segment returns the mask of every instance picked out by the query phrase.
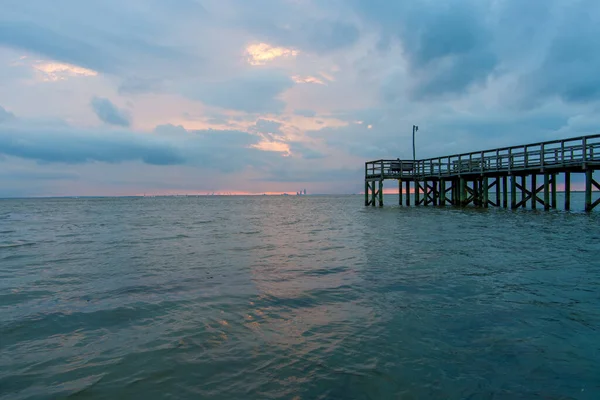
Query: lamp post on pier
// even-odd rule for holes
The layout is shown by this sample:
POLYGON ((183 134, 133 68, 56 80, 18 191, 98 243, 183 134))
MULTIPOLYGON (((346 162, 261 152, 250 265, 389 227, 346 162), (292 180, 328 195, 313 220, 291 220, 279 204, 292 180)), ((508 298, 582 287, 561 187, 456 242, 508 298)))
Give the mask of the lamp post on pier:
POLYGON ((414 125, 413 126, 412 134, 413 144, 413 166, 416 161, 416 157, 415 142, 415 134, 418 130, 418 126, 414 125))

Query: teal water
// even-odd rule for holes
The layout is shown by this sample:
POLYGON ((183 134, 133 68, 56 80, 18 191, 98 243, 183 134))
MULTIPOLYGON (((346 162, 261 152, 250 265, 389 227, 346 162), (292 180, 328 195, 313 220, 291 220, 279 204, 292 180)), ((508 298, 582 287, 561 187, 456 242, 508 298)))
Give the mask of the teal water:
MULTIPOLYGON (((364 208, 362 196, 330 197, 212 197, 189 198, 0 200, 0 399, 200 398, 216 399, 600 399, 600 213, 418 208, 364 208)), ((398 201, 390 195, 388 205, 398 201)))

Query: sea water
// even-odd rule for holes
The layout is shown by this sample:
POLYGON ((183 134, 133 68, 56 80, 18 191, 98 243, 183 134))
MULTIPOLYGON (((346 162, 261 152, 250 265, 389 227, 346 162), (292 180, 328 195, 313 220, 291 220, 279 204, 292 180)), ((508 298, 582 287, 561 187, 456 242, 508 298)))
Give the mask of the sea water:
MULTIPOLYGON (((203 197, 0 200, 0 399, 82 398, 269 399, 600 399, 600 213, 463 208, 397 207, 397 197, 386 197, 386 208, 364 207, 363 196, 203 197)), ((573 209, 583 210, 582 194, 574 194, 573 209)))

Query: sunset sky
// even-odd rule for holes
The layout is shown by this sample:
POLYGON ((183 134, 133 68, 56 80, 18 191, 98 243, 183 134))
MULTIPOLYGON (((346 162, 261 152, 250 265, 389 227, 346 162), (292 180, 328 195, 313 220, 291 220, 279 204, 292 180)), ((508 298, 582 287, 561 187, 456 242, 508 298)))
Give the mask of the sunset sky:
POLYGON ((600 133, 600 5, 597 0, 203 0, 2 0, 0 6, 0 197, 20 196, 294 192, 306 188, 309 193, 359 193, 363 188, 364 160, 381 158, 412 158, 411 126, 418 124, 417 158, 596 133, 600 133))

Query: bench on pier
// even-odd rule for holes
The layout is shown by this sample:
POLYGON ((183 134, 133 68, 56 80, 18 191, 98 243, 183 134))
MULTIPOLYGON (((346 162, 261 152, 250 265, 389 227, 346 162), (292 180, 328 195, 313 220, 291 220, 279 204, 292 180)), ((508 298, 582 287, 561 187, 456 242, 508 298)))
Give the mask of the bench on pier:
POLYGON ((489 169, 489 166, 487 162, 480 160, 459 160, 452 163, 453 172, 476 172, 484 170, 489 169))
POLYGON ((411 161, 407 162, 399 161, 395 161, 397 162, 392 162, 390 165, 389 172, 391 173, 395 173, 408 172, 413 171, 414 167, 414 163, 411 161))

